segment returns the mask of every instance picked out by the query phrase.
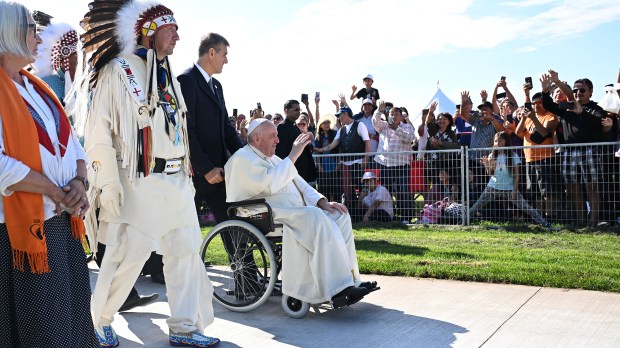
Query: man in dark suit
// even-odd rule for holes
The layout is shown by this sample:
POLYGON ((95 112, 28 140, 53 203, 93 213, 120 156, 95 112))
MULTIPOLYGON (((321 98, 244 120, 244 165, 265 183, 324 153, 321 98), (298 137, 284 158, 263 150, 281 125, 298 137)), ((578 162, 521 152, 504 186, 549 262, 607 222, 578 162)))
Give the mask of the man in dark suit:
POLYGON ((191 163, 194 173, 193 180, 196 190, 195 201, 198 209, 204 200, 213 213, 217 223, 227 220, 227 209, 223 167, 230 156, 243 146, 234 126, 230 123, 224 99, 222 85, 213 76, 222 72, 224 64, 227 64, 228 42, 222 35, 211 33, 201 39, 198 62, 178 77, 181 87, 183 96, 188 109, 188 117, 187 121, 191 163))
MULTIPOLYGON (((297 127, 296 122, 300 115, 300 103, 296 100, 288 100, 284 106, 284 111, 285 117, 284 122, 280 123, 277 127, 279 142, 276 146, 275 154, 281 158, 286 158, 292 149, 294 141, 301 133, 300 129, 297 127)), ((312 154, 312 149, 309 144, 295 163, 299 175, 311 186, 316 187, 316 181, 318 176, 316 166, 312 154)))

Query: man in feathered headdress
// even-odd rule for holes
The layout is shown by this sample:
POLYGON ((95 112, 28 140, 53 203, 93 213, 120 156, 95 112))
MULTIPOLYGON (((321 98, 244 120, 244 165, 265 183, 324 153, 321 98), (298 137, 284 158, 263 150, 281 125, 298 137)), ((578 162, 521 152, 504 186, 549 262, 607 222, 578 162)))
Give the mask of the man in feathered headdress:
POLYGON ((75 74, 78 61, 78 34, 69 24, 61 23, 56 23, 47 25, 40 34, 42 43, 39 47, 39 53, 35 65, 38 74, 52 89, 60 101, 65 105, 66 103, 65 97, 71 88, 75 74))
MULTIPOLYGON (((201 234, 193 198, 186 125, 186 108, 176 79, 171 73, 167 57, 172 54, 179 38, 176 21, 171 10, 154 1, 110 0, 94 0, 81 25, 87 31, 82 37, 85 52, 89 57, 89 70, 87 86, 90 101, 85 126, 85 147, 93 168, 90 177, 94 187, 89 195, 93 203, 100 208, 98 229, 94 238, 106 245, 106 255, 103 259, 94 293, 92 306, 94 325, 102 346, 117 346, 118 339, 111 326, 113 316, 126 299, 145 262, 153 249, 163 255, 164 271, 171 315, 167 322, 170 331, 169 340, 172 345, 200 347, 214 346, 220 340, 203 335, 204 328, 213 322, 212 287, 198 252, 201 242, 201 234)), ((97 224, 92 215, 86 220, 91 236, 97 224)))

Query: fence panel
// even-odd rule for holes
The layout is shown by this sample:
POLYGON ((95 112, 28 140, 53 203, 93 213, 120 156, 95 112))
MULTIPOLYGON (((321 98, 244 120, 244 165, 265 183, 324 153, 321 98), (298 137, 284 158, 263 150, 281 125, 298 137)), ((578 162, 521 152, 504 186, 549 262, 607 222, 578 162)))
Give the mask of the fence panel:
POLYGON ((596 143, 592 144, 491 148, 388 153, 315 155, 319 176, 316 185, 318 190, 331 200, 343 202, 347 205, 355 222, 379 216, 406 223, 459 224, 468 225, 483 221, 539 224, 545 226, 552 224, 568 226, 594 226, 602 224, 620 224, 620 143, 596 143), (364 172, 372 172, 382 189, 378 189, 368 180, 363 180, 364 172), (373 201, 381 202, 370 210, 383 210, 387 213, 367 214, 373 201), (523 154, 530 150, 534 160, 527 162, 523 154), (392 199, 388 202, 384 188, 392 199))

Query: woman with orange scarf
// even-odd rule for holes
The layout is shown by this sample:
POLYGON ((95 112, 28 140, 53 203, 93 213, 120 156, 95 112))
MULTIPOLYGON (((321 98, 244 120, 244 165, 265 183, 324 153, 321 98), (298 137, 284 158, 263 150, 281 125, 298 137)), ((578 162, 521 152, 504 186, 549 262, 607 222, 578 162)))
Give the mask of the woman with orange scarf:
POLYGON ((34 62, 41 39, 29 10, 20 4, 1 0, 0 6, 0 247, 0 347, 99 347, 98 341, 95 337, 90 311, 90 283, 81 241, 85 237, 82 218, 89 208, 86 193, 87 188, 85 155, 60 103, 48 86, 22 68, 34 62))

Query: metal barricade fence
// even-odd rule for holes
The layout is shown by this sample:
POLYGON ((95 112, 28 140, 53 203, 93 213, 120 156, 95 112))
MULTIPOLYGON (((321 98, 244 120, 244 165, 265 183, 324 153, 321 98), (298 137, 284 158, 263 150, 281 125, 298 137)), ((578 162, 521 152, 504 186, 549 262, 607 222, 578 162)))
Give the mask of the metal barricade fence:
POLYGON ((527 146, 470 149, 466 147, 454 150, 352 154, 314 155, 319 175, 316 188, 330 200, 344 202, 349 209, 354 222, 367 220, 394 221, 413 223, 470 225, 484 221, 496 223, 529 223, 547 226, 551 224, 578 226, 620 223, 620 142, 604 143, 527 146), (379 185, 375 186, 370 179, 364 181, 363 176, 367 172, 373 173, 379 185))

